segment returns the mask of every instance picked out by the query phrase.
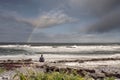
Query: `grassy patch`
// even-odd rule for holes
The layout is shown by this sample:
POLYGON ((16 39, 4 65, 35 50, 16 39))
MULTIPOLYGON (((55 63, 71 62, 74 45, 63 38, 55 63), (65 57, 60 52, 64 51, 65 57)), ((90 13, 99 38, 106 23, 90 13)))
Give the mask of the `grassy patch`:
POLYGON ((0 74, 4 72, 5 70, 6 69, 0 68, 0 74))
MULTIPOLYGON (((71 73, 59 72, 47 72, 49 73, 41 72, 37 72, 33 70, 34 71, 30 70, 26 70, 27 72, 28 73, 23 73, 19 71, 17 71, 13 78, 13 80, 94 80, 94 79, 88 76, 86 77, 82 77, 78 74, 75 72, 71 73)), ((111 77, 112 78, 106 78, 102 80, 115 80, 115 78, 111 77)))
MULTIPOLYGON (((39 73, 32 71, 30 71, 26 74, 24 74, 20 72, 17 72, 15 76, 12 78, 15 80, 20 80, 18 79, 23 80, 86 80, 84 77, 79 76, 78 74, 74 74, 70 73, 71 74, 59 72, 49 72, 51 73, 38 72, 39 73)), ((91 78, 89 79, 86 79, 89 80, 93 80, 91 78)))

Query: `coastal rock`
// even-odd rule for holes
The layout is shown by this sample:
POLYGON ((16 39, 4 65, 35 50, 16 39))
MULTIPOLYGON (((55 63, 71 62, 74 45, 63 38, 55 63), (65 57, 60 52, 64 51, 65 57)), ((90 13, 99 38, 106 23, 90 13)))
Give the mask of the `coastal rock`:
POLYGON ((51 63, 47 64, 47 68, 46 66, 47 71, 59 71, 57 72, 64 71, 70 73, 71 73, 75 70, 77 73, 78 74, 82 76, 86 76, 87 75, 95 79, 98 79, 103 80, 103 78, 107 77, 111 77, 120 78, 120 69, 119 64, 116 64, 115 62, 119 62, 120 59, 118 58, 114 59, 116 58, 101 58, 99 59, 95 58, 93 59, 89 59, 81 60, 83 59, 79 60, 78 59, 76 60, 66 60, 56 61, 55 63, 51 63), (66 63, 69 64, 70 62, 70 65, 66 65, 66 63), (114 62, 114 64, 111 65, 110 63, 113 63, 114 62))

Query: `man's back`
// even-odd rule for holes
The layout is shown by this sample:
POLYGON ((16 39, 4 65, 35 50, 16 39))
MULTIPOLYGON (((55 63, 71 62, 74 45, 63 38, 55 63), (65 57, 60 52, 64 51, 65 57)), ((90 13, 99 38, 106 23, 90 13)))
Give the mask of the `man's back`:
POLYGON ((39 62, 44 62, 45 60, 42 54, 40 58, 39 57, 39 62))

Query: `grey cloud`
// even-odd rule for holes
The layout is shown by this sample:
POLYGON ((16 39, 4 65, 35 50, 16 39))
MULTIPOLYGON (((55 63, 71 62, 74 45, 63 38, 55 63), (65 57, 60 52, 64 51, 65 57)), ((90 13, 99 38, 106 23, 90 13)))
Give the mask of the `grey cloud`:
POLYGON ((120 5, 120 1, 118 0, 68 0, 69 2, 70 8, 74 11, 72 12, 76 12, 73 14, 77 14, 77 16, 82 15, 87 15, 85 16, 90 15, 97 16, 101 15, 101 16, 109 12, 115 8, 119 5, 120 5))
POLYGON ((30 16, 33 14, 36 14, 38 12, 39 8, 39 4, 34 1, 36 0, 0 0, 0 8, 8 11, 15 11, 21 14, 21 15, 30 16))
POLYGON ((62 11, 60 10, 52 10, 49 12, 43 12, 43 14, 38 16, 39 17, 31 18, 25 18, 16 13, 12 12, 7 12, 9 13, 4 12, 0 12, 3 13, 1 15, 1 19, 2 17, 4 21, 5 18, 8 22, 13 21, 29 25, 30 26, 42 28, 47 28, 62 24, 74 22, 78 20, 79 19, 77 19, 70 17, 62 11))
POLYGON ((101 15, 103 15, 108 12, 110 11, 119 5, 120 5, 120 1, 118 0, 0 0, 0 7, 2 7, 4 9, 9 10, 16 11, 27 16, 28 14, 29 16, 35 14, 35 15, 39 15, 39 12, 43 11, 47 11, 47 12, 56 8, 60 8, 64 10, 66 13, 76 17, 86 15, 84 16, 98 15, 96 16, 101 15))
POLYGON ((31 42, 39 42, 37 41, 42 42, 67 42, 72 43, 70 42, 74 43, 72 42, 76 43, 75 42, 77 43, 82 42, 80 43, 84 42, 82 43, 88 42, 86 43, 90 42, 94 43, 95 42, 102 42, 100 43, 107 42, 119 42, 120 38, 120 37, 115 36, 119 34, 120 33, 113 33, 101 34, 103 35, 99 34, 57 34, 53 35, 42 33, 35 33, 37 34, 33 34, 35 35, 30 38, 32 39, 28 41, 31 42))
POLYGON ((66 34, 59 34, 53 35, 42 33, 37 33, 33 35, 29 41, 30 42, 39 42, 37 41, 42 42, 77 42, 77 40, 75 36, 73 36, 66 34), (72 39, 72 37, 73 37, 73 38, 72 39))
POLYGON ((34 27, 29 24, 30 23, 25 22, 21 22, 18 20, 24 18, 15 11, 12 11, 0 10, 0 12, 1 24, 2 22, 5 23, 5 22, 12 23, 20 24, 23 25, 21 24, 25 25, 24 24, 31 27, 34 27))
POLYGON ((0 42, 26 42, 31 34, 31 33, 33 29, 33 27, 28 25, 29 24, 17 22, 14 18, 9 16, 10 17, 6 17, 2 15, 0 15, 0 42))
POLYGON ((35 15, 33 16, 38 15, 39 15, 39 12, 44 11, 49 11, 53 9, 58 8, 63 5, 61 4, 64 4, 64 0, 0 0, 0 8, 6 10, 11 11, 15 11, 19 13, 23 16, 28 16, 29 17, 35 15))
POLYGON ((0 11, 1 18, 5 18, 8 22, 12 20, 13 21, 29 25, 30 26, 38 27, 43 28, 47 28, 62 24, 69 23, 77 21, 77 19, 70 17, 61 10, 52 10, 49 12, 44 12, 37 17, 31 18, 25 18, 20 15, 16 12, 6 11, 0 11))
POLYGON ((47 28, 62 24, 69 23, 76 21, 77 21, 77 19, 70 17, 60 10, 56 10, 58 11, 54 10, 56 11, 52 10, 49 12, 43 12, 43 15, 40 15, 36 18, 31 18, 30 19, 28 18, 17 17, 19 18, 16 17, 16 19, 17 21, 27 23, 35 27, 43 28, 47 28))
MULTIPOLYGON (((18 42, 16 41, 21 42, 19 41, 24 42, 29 41, 29 39, 32 40, 30 39, 31 35, 34 37, 35 35, 35 39, 37 39, 36 35, 32 34, 32 33, 34 29, 33 28, 37 27, 44 28, 48 28, 56 25, 72 22, 76 20, 76 19, 70 17, 65 14, 63 13, 65 12, 59 11, 61 10, 55 11, 53 10, 49 12, 44 12, 43 15, 39 15, 39 17, 37 18, 31 19, 33 18, 27 19, 29 18, 24 18, 17 13, 15 12, 13 12, 1 10, 0 13, 0 25, 1 23, 0 32, 0 39, 1 37, 0 41, 3 42, 8 42, 6 41, 13 42, 18 42)), ((48 35, 46 38, 46 36, 41 34, 41 36, 39 34, 39 37, 43 37, 42 38, 43 42, 45 40, 50 40, 50 36, 48 39, 48 35)), ((32 38, 33 41, 34 38, 32 38)))
POLYGON ((44 33, 40 32, 38 34, 36 33, 33 34, 29 37, 28 42, 50 42, 54 40, 48 35, 44 33))
POLYGON ((106 32, 114 30, 119 30, 120 32, 120 10, 119 9, 115 11, 114 11, 103 17, 95 23, 90 26, 88 26, 87 31, 87 32, 91 33, 89 32, 99 32, 97 33, 101 32, 99 33, 106 32))
MULTIPOLYGON (((42 28, 49 28, 57 25, 74 22, 74 21, 79 20, 75 18, 79 18, 81 21, 79 24, 83 22, 82 21, 87 25, 87 21, 88 21, 94 18, 98 20, 97 23, 95 19, 95 23, 88 25, 87 27, 83 26, 82 28, 85 27, 85 31, 88 33, 92 33, 90 32, 96 33, 100 33, 107 32, 106 34, 110 31, 117 30, 119 31, 120 29, 120 10, 114 10, 117 9, 120 5, 120 0, 0 0, 0 25, 1 23, 0 32, 0 41, 27 41, 29 38, 33 29, 33 28, 38 27, 41 29, 42 28), (86 20, 83 19, 87 18, 86 19, 86 20)), ((96 35, 81 34, 77 34, 73 35, 69 33, 70 34, 59 34, 52 36, 51 36, 48 34, 38 33, 40 34, 33 34, 31 41, 36 41, 36 42, 40 41, 45 42, 53 42, 51 41, 58 42, 65 42, 63 41, 69 42, 96 41, 106 41, 111 39, 113 42, 112 38, 116 35, 109 36, 111 37, 105 37, 109 35, 101 35, 96 34, 96 35), (105 38, 104 39, 104 40, 101 39, 105 38)), ((116 42, 118 40, 120 40, 119 38, 115 38, 116 42)), ((77 26, 73 26, 74 28, 77 26)))

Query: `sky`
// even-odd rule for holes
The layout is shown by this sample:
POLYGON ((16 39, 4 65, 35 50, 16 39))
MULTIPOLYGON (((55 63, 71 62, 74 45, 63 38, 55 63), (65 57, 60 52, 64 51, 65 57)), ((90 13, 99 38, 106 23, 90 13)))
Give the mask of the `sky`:
POLYGON ((77 43, 102 42, 102 43, 107 42, 120 42, 120 35, 119 37, 120 31, 120 0, 0 0, 0 42, 41 42, 45 43, 46 42, 53 43, 55 42, 62 43, 66 42, 71 43, 77 43))

